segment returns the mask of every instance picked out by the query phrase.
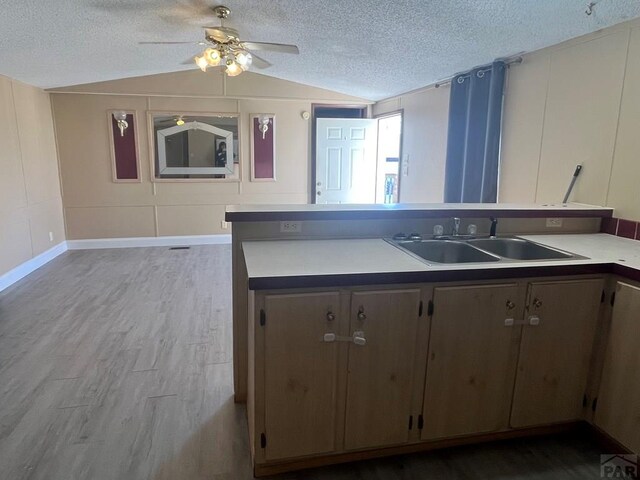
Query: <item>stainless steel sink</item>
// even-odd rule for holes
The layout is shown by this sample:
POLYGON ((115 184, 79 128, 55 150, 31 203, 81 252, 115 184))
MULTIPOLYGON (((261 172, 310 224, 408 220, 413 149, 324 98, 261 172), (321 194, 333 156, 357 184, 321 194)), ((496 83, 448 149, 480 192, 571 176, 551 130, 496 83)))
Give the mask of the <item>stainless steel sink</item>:
POLYGON ((468 240, 469 244, 488 252, 510 259, 525 260, 550 260, 571 258, 575 257, 574 255, 547 247, 519 238, 487 238, 483 239, 468 240))
POLYGON ((421 240, 419 241, 395 241, 393 243, 400 247, 429 262, 442 263, 462 263, 485 262, 493 262, 500 261, 499 257, 487 252, 478 249, 466 243, 448 240, 421 240))

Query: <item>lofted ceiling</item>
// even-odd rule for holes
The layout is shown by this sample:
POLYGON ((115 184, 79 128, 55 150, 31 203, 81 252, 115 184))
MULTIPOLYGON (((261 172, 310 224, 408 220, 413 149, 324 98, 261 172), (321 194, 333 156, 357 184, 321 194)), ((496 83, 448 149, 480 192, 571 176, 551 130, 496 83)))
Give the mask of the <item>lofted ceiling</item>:
MULTIPOLYGON (((274 65, 260 73, 372 100, 378 100, 421 87, 496 58, 534 50, 640 16, 640 0, 601 0, 596 2, 592 15, 585 15, 588 0, 399 0, 392 2, 377 0, 223 0, 233 11, 226 25, 236 27, 244 40, 298 44, 301 55, 261 52, 262 56, 274 65)), ((175 71, 194 67, 180 63, 202 50, 196 45, 138 45, 140 41, 198 41, 203 38, 202 25, 218 25, 218 19, 208 13, 208 7, 218 4, 217 0, 22 0, 3 3, 0 18, 0 73, 33 85, 48 88, 175 71)))

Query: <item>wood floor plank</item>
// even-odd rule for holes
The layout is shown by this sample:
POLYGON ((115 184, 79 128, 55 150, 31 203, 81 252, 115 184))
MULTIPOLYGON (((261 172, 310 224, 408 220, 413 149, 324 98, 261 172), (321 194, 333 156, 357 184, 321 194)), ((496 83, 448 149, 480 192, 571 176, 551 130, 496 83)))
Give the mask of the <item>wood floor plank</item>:
MULTIPOLYGON (((67 252, 0 294, 0 480, 242 480, 252 478, 244 406, 234 404, 231 349, 231 248, 227 246, 194 246, 185 251, 158 247, 67 252)), ((599 478, 599 447, 587 438, 569 437, 521 440, 355 463, 277 476, 281 479, 339 480, 344 479, 444 479, 559 480, 599 478)))

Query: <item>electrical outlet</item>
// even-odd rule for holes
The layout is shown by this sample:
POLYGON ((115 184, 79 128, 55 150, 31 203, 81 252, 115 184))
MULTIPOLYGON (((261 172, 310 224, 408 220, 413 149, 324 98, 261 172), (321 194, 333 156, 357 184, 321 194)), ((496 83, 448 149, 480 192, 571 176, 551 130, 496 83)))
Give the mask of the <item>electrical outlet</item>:
POLYGON ((228 229, 228 222, 227 222, 223 220, 222 222, 221 220, 221 228, 224 229, 228 229))
POLYGON ((551 228, 557 228, 562 227, 563 223, 563 219, 561 218, 547 218, 546 221, 546 227, 551 228))
POLYGON ((286 221, 284 222, 280 222, 280 232, 285 233, 300 233, 302 229, 302 227, 301 222, 296 222, 286 221))
POLYGON ((49 241, 51 242, 55 241, 54 240, 53 232, 49 232, 49 241))

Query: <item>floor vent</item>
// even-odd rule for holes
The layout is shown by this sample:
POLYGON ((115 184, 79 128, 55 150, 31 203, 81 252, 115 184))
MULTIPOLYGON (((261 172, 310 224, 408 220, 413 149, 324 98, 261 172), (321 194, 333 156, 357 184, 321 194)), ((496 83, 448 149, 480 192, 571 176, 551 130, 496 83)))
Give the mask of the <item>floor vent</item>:
POLYGON ((178 246, 176 247, 171 247, 168 249, 173 250, 187 250, 191 248, 188 246, 178 246))

